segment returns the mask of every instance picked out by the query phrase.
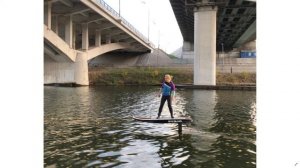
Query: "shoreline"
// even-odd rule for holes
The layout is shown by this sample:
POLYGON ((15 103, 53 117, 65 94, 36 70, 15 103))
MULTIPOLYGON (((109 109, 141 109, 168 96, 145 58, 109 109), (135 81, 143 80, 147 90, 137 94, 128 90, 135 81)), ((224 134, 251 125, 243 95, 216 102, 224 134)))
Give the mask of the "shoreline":
MULTIPOLYGON (((193 85, 193 68, 181 67, 130 67, 122 68, 102 67, 100 68, 89 68, 89 86, 93 87, 94 86, 160 86, 162 81, 165 74, 169 74, 173 76, 173 80, 177 88, 215 90, 256 90, 256 73, 243 72, 241 73, 224 73, 216 72, 216 85, 193 85)), ((82 87, 82 85, 78 85, 70 82, 71 83, 59 83, 43 84, 46 86, 73 87, 82 87)))
MULTIPOLYGON (((252 91, 256 91, 256 85, 201 85, 183 84, 175 84, 177 89, 191 89, 210 90, 237 90, 252 91)), ((160 84, 144 85, 133 84, 123 85, 109 85, 91 84, 85 87, 109 86, 117 87, 126 86, 130 86, 134 87, 139 86, 160 86, 160 84)), ((44 86, 65 87, 83 87, 85 86, 75 84, 73 83, 53 83, 51 84, 44 84, 44 86)))

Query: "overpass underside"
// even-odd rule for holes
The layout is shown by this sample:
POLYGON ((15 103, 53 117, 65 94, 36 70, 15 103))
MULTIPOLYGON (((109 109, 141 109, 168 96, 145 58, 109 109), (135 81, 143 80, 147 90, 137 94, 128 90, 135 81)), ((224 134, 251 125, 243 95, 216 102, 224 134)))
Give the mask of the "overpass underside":
POLYGON ((104 2, 100 0, 45 0, 44 3, 44 84, 61 83, 73 83, 77 85, 89 85, 88 74, 88 61, 96 57, 112 51, 137 52, 142 53, 151 52, 153 49, 153 45, 139 32, 116 12, 104 2))
POLYGON ((216 51, 228 51, 241 46, 246 43, 256 39, 256 2, 245 0, 170 0, 171 5, 180 28, 184 41, 182 52, 188 56, 194 58, 194 85, 216 85, 216 51))

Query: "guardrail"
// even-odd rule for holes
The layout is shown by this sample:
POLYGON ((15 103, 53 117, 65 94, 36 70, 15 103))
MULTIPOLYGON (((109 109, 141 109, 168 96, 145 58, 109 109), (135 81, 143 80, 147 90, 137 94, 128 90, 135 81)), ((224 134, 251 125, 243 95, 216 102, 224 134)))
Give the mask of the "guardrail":
POLYGON ((120 19, 123 24, 129 29, 133 32, 141 39, 153 48, 155 48, 154 44, 149 41, 149 39, 148 39, 140 32, 134 27, 125 19, 117 12, 105 2, 102 0, 96 0, 97 4, 113 16, 117 18, 118 19, 120 19))

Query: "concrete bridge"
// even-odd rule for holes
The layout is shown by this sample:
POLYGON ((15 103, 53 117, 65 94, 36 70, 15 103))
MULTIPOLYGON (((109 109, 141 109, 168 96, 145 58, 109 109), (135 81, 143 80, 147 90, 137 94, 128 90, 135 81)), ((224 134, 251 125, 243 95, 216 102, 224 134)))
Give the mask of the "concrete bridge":
POLYGON ((255 0, 178 0, 170 0, 171 5, 178 23, 184 40, 183 49, 183 54, 191 54, 194 58, 194 85, 216 85, 216 51, 229 51, 251 42, 256 39, 256 4, 255 0))
POLYGON ((88 74, 88 61, 105 53, 118 50, 128 52, 137 52, 142 53, 151 52, 154 48, 153 44, 115 11, 102 0, 44 0, 44 84, 61 83, 73 83, 79 85, 89 85, 88 74))

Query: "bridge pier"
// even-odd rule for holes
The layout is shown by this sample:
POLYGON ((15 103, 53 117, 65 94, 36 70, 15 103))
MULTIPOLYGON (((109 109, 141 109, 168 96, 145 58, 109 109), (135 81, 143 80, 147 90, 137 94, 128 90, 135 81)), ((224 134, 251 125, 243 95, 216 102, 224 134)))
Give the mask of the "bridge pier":
POLYGON ((45 53, 44 60, 44 83, 47 84, 74 84, 78 85, 85 86, 89 85, 88 72, 88 63, 87 59, 88 57, 86 52, 78 52, 76 56, 75 62, 67 61, 69 60, 62 60, 65 58, 59 55, 54 56, 49 53, 45 53), (59 57, 56 59, 62 59, 60 60, 54 60, 54 57, 59 57))
POLYGON ((72 15, 70 15, 66 17, 65 28, 65 41, 70 47, 71 49, 73 46, 73 39, 72 41, 73 33, 73 28, 72 15))
POLYGON ((78 52, 76 57, 75 64, 75 83, 78 85, 89 85, 88 74, 88 64, 87 57, 88 57, 86 52, 78 52))
POLYGON ((194 85, 216 85, 216 19, 217 7, 213 6, 207 6, 195 8, 194 13, 194 69, 194 85))

